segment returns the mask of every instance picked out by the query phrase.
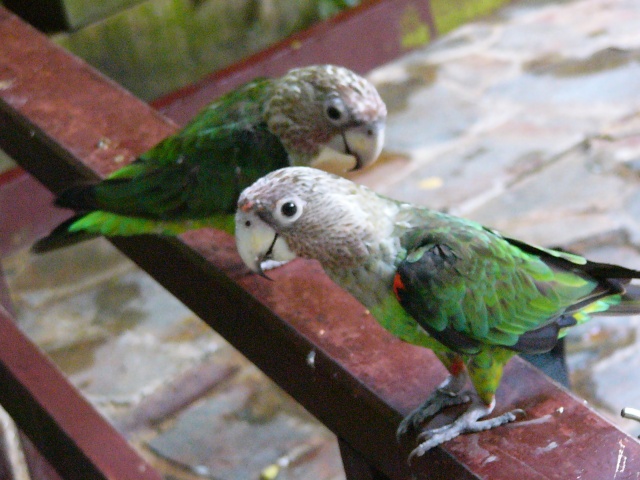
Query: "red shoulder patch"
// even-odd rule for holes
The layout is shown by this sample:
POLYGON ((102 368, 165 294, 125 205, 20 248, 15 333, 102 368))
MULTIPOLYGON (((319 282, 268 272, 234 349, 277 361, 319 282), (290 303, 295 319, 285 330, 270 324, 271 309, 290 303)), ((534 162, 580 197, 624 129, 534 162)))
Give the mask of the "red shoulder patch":
POLYGON ((393 290, 395 295, 398 300, 400 300, 399 293, 401 290, 405 290, 406 288, 399 274, 397 273, 396 272, 394 279, 393 286, 393 290))
POLYGON ((453 376, 457 376, 464 371, 465 367, 465 363, 461 357, 457 356, 456 358, 451 364, 448 368, 448 370, 453 376))

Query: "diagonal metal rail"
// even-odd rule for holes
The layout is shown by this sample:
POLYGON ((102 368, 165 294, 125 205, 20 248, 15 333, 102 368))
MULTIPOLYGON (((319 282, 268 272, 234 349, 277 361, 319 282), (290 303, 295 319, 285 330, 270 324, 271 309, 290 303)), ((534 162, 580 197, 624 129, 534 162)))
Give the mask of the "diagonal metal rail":
POLYGON ((50 459, 54 458, 53 464, 64 479, 120 479, 159 480, 163 477, 151 467, 127 442, 75 389, 64 377, 49 359, 21 333, 4 307, 0 306, 0 382, 2 386, 1 402, 9 409, 14 419, 29 436, 44 456, 50 459))

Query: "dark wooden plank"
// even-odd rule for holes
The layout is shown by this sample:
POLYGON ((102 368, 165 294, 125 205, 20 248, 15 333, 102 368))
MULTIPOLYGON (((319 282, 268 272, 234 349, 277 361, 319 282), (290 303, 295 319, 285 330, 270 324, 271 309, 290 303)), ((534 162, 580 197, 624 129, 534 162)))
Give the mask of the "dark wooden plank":
POLYGON ((370 0, 355 8, 344 11, 325 22, 321 22, 227 68, 211 74, 201 81, 152 102, 153 106, 179 124, 184 124, 202 108, 223 93, 259 76, 280 76, 291 68, 311 64, 332 63, 345 66, 359 73, 365 73, 425 43, 436 35, 429 0, 370 0))
MULTIPOLYGON (((565 478, 599 479, 606 476, 628 478, 640 469, 640 446, 574 397, 518 358, 509 365, 498 395, 498 413, 518 406, 526 409, 530 419, 480 434, 463 436, 435 449, 409 467, 405 459, 411 445, 396 446, 395 429, 399 420, 444 378, 445 372, 429 351, 406 345, 387 334, 355 300, 331 283, 316 263, 298 260, 271 273, 272 282, 248 273, 237 256, 232 238, 219 232, 204 230, 184 235, 181 240, 162 238, 122 238, 113 242, 220 333, 338 435, 372 467, 391 479, 424 478, 462 479, 565 478)), ((0 9, 0 37, 8 39, 0 45, 0 78, 13 77, 13 85, 0 93, 0 145, 53 190, 90 175, 103 174, 122 165, 93 144, 106 130, 127 160, 146 149, 166 132, 176 131, 174 126, 78 61, 64 53, 10 15, 0 9)))

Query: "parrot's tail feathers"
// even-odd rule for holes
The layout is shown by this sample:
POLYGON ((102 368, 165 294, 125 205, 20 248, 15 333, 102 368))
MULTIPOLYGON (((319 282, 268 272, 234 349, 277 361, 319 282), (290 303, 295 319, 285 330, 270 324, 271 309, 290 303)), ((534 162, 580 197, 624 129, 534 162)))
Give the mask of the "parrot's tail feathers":
POLYGON ((561 315, 552 322, 542 327, 535 330, 529 331, 521 335, 516 343, 508 348, 519 353, 530 354, 536 354, 548 352, 554 348, 558 341, 559 335, 562 329, 576 325, 579 322, 571 315, 561 315))
POLYGON ((47 236, 37 241, 32 247, 33 253, 43 253, 71 245, 103 235, 108 237, 117 236, 127 236, 147 234, 161 234, 176 235, 187 230, 186 224, 178 222, 163 222, 146 219, 134 218, 98 210, 91 212, 77 215, 60 224, 47 236))
POLYGON ((233 234, 234 230, 234 215, 220 215, 209 218, 181 221, 166 221, 143 218, 130 217, 114 213, 97 210, 92 212, 77 215, 64 222, 57 227, 47 236, 37 241, 32 247, 32 251, 36 253, 43 253, 67 246, 102 235, 109 237, 118 236, 127 236, 151 234, 175 236, 190 230, 206 227, 211 227, 223 230, 233 234))
POLYGON ((55 203, 58 207, 71 209, 79 212, 83 212, 98 209, 94 185, 78 185, 69 188, 61 193, 56 199, 55 203))
POLYGON ((82 217, 79 215, 71 218, 57 226, 49 235, 36 241, 31 249, 34 253, 41 254, 55 250, 97 237, 100 234, 84 231, 70 231, 69 227, 82 217))
POLYGON ((620 302, 611 306, 604 314, 619 315, 636 315, 640 314, 640 285, 636 284, 627 284, 624 291, 620 296, 620 302))
POLYGON ((210 226, 210 222, 206 219, 200 221, 196 220, 178 221, 166 221, 154 219, 128 216, 105 211, 97 210, 83 215, 79 215, 73 223, 67 226, 70 232, 89 232, 110 237, 115 236, 128 236, 149 234, 178 235, 188 230, 199 228, 206 226, 210 226))

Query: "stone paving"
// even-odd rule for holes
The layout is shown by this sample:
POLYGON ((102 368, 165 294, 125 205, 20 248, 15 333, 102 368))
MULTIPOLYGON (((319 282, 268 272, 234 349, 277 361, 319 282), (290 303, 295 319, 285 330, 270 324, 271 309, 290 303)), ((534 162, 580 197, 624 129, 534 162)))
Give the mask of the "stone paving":
MULTIPOLYGON (((640 4, 635 0, 581 0, 572 2, 524 2, 512 4, 493 17, 464 26, 422 50, 376 70, 371 76, 389 106, 387 145, 380 164, 355 178, 385 194, 470 217, 518 238, 544 245, 561 246, 600 260, 640 268, 640 4)), ((36 258, 25 251, 3 260, 21 326, 49 354, 87 396, 169 479, 250 479, 269 478, 335 480, 344 478, 334 437, 170 295, 101 239, 36 258)), ((640 407, 640 317, 601 318, 572 331, 568 338, 568 360, 573 391, 627 431, 638 436, 640 424, 619 417, 622 406, 640 407)))

